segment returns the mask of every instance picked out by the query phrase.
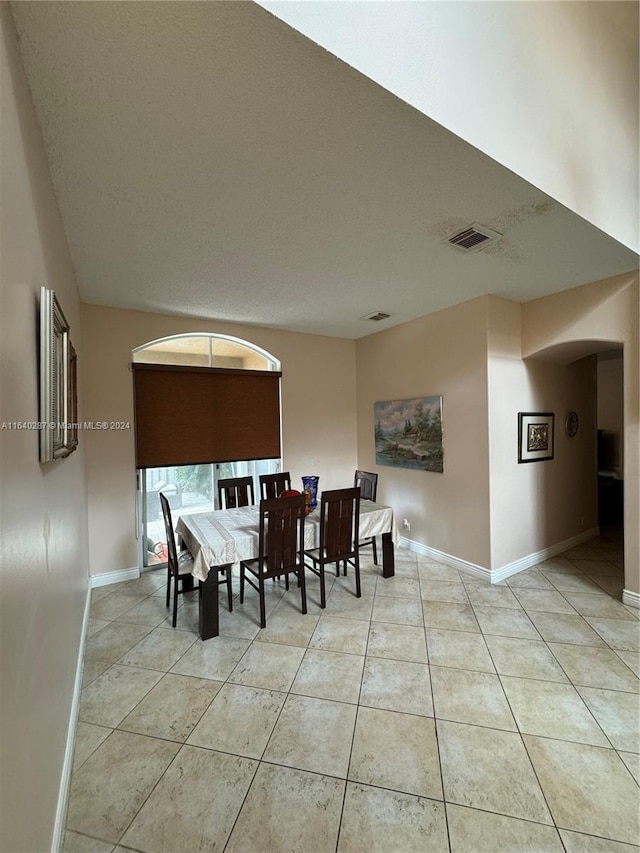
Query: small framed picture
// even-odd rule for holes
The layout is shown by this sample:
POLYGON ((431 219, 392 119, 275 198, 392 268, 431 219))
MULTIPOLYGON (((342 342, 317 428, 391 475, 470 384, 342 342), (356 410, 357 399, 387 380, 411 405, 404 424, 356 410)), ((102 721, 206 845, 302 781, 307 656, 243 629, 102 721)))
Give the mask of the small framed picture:
POLYGON ((523 463, 554 459, 554 413, 518 413, 518 462, 523 463))

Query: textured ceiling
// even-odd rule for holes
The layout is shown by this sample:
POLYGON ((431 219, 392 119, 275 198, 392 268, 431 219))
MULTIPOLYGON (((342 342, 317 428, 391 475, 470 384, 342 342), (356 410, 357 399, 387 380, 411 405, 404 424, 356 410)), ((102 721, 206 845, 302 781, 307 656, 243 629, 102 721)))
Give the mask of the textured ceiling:
POLYGON ((354 338, 486 293, 523 301, 636 268, 637 255, 250 2, 19 2, 11 5, 83 302, 171 313, 354 338), (481 252, 465 255, 442 242, 444 238, 475 221, 503 233, 503 240, 481 252), (375 325, 359 318, 380 309, 392 317, 375 325))

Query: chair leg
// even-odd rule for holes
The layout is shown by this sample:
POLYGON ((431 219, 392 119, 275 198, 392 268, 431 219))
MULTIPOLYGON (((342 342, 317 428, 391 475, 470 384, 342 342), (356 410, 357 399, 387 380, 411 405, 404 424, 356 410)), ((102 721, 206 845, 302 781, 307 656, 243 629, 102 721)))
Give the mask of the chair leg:
POLYGON ((241 563, 240 568, 240 604, 244 603, 244 596, 245 574, 245 567, 241 563))
POLYGON ((166 605, 168 609, 170 603, 170 599, 171 577, 171 570, 168 566, 167 571, 167 582, 166 605))
POLYGON ((228 600, 229 610, 231 613, 233 609, 232 596, 232 567, 227 565, 226 572, 227 587, 228 595, 228 600))
POLYGON ((259 581, 259 588, 260 610, 260 620, 261 628, 266 628, 266 616, 265 599, 264 582, 264 578, 260 574, 259 581))
POLYGON ((377 557, 376 537, 372 537, 372 545, 373 555, 374 565, 378 566, 377 557))
POLYGON ((354 559, 354 569, 356 580, 356 597, 361 598, 361 581, 360 577, 359 556, 356 552, 354 559))
MULTIPOLYGON (((297 571, 300 586, 301 596, 302 610, 302 614, 307 614, 306 587, 305 577, 304 572, 304 566, 302 563, 297 571)), ((323 567, 321 571, 323 572, 323 567)))
POLYGON ((177 612, 178 592, 178 588, 179 580, 177 576, 174 579, 173 608, 173 614, 172 627, 175 628, 177 623, 177 612))
POLYGON ((321 594, 321 607, 323 610, 326 606, 326 595, 325 576, 324 565, 321 561, 319 564, 320 590, 321 594))

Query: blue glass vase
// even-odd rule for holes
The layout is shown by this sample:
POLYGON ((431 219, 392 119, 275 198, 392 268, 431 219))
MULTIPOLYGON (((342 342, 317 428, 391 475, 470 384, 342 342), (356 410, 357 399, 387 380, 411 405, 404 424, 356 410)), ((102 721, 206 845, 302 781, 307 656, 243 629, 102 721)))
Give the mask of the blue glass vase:
POLYGON ((308 490, 310 495, 309 507, 313 510, 317 505, 317 490, 319 477, 314 475, 312 476, 302 476, 303 489, 308 490))

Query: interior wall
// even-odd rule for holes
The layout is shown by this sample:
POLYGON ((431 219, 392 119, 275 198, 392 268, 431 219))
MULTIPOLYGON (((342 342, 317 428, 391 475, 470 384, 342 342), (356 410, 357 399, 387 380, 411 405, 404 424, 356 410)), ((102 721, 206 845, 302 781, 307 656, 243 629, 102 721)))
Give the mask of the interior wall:
POLYGON ((556 347, 582 341, 603 343, 602 350, 607 349, 607 343, 622 344, 624 353, 623 381, 624 403, 624 540, 625 589, 640 594, 640 368, 639 329, 640 309, 638 272, 589 284, 530 302, 522 306, 522 357, 543 353, 556 347))
POLYGON ((259 0, 260 5, 364 74, 501 163, 629 247, 638 250, 638 4, 633 2, 488 2, 374 2, 340 3, 259 0))
POLYGON ((371 335, 356 341, 358 444, 358 467, 379 473, 378 499, 393 506, 398 524, 404 517, 410 521, 411 531, 401 531, 408 539, 487 568, 490 558, 489 523, 489 485, 487 415, 486 324, 487 299, 483 297, 371 335), (429 395, 443 395, 444 474, 375 465, 373 404, 378 401, 410 399, 429 395))
POLYGON ((596 356, 583 358, 569 364, 533 360, 523 361, 521 357, 521 305, 489 296, 488 327, 489 419, 491 495, 491 567, 497 569, 527 555, 558 544, 597 527, 596 450, 596 356), (550 412, 554 414, 554 459, 530 463, 518 463, 518 412, 550 412), (578 413, 580 426, 577 436, 570 438, 564 428, 566 416, 571 410, 578 413))
MULTIPOLYGON (((0 529, 2 580, 0 597, 2 638, 0 848, 13 853, 51 850, 67 739, 88 586, 88 560, 84 452, 82 447, 65 460, 40 466, 38 431, 1 429, 0 434, 0 473, 1 495, 0 529)), ((7 3, 0 3, 2 130, 0 149, 1 174, 0 363, 0 422, 38 422, 38 310, 41 285, 54 289, 70 326, 79 361, 83 361, 79 301, 74 275, 19 54, 15 31, 7 3)))
MULTIPOLYGON (((82 361, 84 417, 87 421, 124 421, 132 426, 126 430, 89 431, 83 434, 87 457, 87 480, 89 517, 90 568, 93 575, 137 566, 132 376, 129 367, 133 348, 161 337, 190 332, 206 332, 228 334, 257 344, 282 363, 281 402, 283 465, 291 474, 293 487, 301 487, 300 477, 310 474, 320 475, 319 489, 330 489, 352 484, 356 465, 355 366, 355 343, 348 340, 232 324, 94 306, 83 304, 82 309, 82 327, 85 344, 82 361)), ((158 400, 158 406, 188 406, 188 400, 158 400)))

